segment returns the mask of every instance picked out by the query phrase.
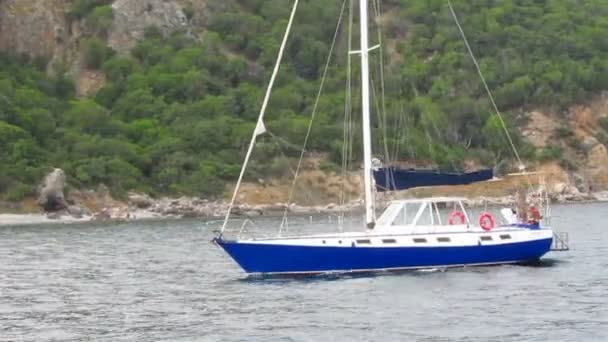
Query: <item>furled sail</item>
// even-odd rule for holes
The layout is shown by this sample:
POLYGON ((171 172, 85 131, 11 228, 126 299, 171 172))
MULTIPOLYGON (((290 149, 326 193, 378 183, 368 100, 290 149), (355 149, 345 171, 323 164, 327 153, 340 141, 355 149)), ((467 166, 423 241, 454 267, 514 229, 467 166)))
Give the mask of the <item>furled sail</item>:
POLYGON ((437 170, 403 169, 392 167, 377 168, 373 171, 376 187, 379 192, 388 191, 402 190, 419 187, 453 185, 464 185, 489 180, 493 178, 493 169, 485 169, 478 171, 466 173, 450 172, 444 172, 437 170))

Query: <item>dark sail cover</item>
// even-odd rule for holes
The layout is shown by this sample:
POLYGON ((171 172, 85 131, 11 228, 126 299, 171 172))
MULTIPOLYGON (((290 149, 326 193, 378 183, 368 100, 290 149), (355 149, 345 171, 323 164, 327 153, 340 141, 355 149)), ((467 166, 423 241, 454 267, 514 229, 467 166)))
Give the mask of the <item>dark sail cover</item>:
POLYGON ((489 180, 493 178, 493 169, 486 169, 469 173, 443 172, 436 170, 401 169, 394 167, 384 167, 373 171, 377 190, 381 192, 386 191, 402 190, 419 187, 453 185, 464 185, 489 180))

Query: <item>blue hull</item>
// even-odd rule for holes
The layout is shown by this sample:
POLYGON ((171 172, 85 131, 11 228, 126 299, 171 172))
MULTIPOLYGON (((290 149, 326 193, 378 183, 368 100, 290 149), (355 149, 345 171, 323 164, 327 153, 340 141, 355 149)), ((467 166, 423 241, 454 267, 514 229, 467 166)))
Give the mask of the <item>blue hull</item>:
POLYGON ((552 238, 539 240, 495 245, 485 245, 454 247, 392 247, 388 248, 354 247, 316 247, 258 244, 217 239, 215 242, 225 250, 241 267, 246 273, 278 274, 285 273, 359 272, 364 271, 410 269, 440 267, 451 267, 473 265, 485 265, 526 262, 538 260, 551 249, 552 238))

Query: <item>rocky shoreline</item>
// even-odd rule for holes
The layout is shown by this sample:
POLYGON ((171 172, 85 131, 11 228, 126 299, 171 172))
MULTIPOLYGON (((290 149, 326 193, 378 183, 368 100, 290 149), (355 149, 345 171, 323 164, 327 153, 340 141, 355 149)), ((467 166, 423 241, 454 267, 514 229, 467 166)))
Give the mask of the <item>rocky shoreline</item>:
MULTIPOLYGON (((198 218, 207 220, 223 218, 228 208, 228 203, 213 201, 190 197, 170 198, 164 197, 156 200, 145 194, 130 193, 126 202, 115 202, 115 206, 102 208, 96 212, 92 212, 85 208, 75 210, 64 210, 46 213, 30 214, 0 214, 0 225, 17 225, 113 221, 126 221, 160 219, 198 218)), ((335 204, 330 204, 322 206, 313 206, 287 205, 283 203, 254 205, 250 204, 237 205, 231 210, 234 218, 248 218, 264 216, 275 216, 282 215, 286 209, 289 214, 300 215, 335 214, 342 212, 353 212, 362 209, 362 201, 356 201, 341 207, 335 204)), ((600 192, 592 194, 576 195, 569 194, 553 199, 553 203, 572 203, 601 202, 608 201, 608 192, 600 192)), ((505 196, 503 197, 478 197, 470 199, 465 203, 470 207, 499 206, 508 206, 515 202, 513 196, 505 196)))
MULTIPOLYGON (((40 210, 36 212, 19 215, 15 214, 0 214, 0 225, 6 225, 108 221, 126 221, 152 219, 168 219, 189 218, 212 219, 223 218, 230 204, 225 201, 214 201, 193 197, 183 197, 175 198, 163 197, 155 199, 146 194, 129 192, 124 200, 115 200, 104 185, 95 190, 71 190, 66 197, 63 192, 66 186, 65 173, 60 169, 56 169, 47 175, 39 187, 36 203, 40 210)), ((363 202, 360 198, 343 206, 333 203, 314 206, 281 203, 265 204, 238 204, 233 207, 232 214, 234 218, 245 218, 281 215, 285 212, 294 215, 336 214, 342 212, 351 212, 362 210, 363 202)), ((589 193, 582 193, 575 187, 566 183, 557 183, 551 187, 549 194, 552 203, 572 203, 608 201, 608 191, 589 193)), ((465 203, 470 207, 499 206, 510 206, 515 202, 514 195, 492 197, 474 196, 465 203)), ((388 201, 398 198, 402 198, 403 194, 380 195, 378 206, 382 208, 388 201)))

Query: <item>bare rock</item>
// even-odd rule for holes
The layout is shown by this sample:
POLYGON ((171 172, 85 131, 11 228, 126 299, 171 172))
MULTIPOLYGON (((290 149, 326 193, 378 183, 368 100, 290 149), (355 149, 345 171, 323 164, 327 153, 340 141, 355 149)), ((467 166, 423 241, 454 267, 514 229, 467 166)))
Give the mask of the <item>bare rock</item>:
POLYGON ((51 213, 47 213, 46 217, 49 219, 54 220, 59 220, 63 216, 61 212, 49 212, 51 213))
POLYGON ((106 208, 104 208, 93 216, 93 220, 99 221, 103 221, 110 220, 112 217, 110 210, 106 208))
POLYGON ((263 215, 263 211, 259 210, 248 210, 243 212, 243 216, 250 217, 256 217, 261 216, 263 215))
POLYGON ((39 192, 38 203, 43 207, 45 211, 56 211, 68 208, 68 204, 65 198, 63 191, 66 185, 66 177, 64 171, 60 169, 55 169, 45 177, 42 183, 38 186, 39 192))
POLYGON ((599 142, 595 137, 588 135, 586 135, 582 137, 582 147, 583 147, 585 151, 589 151, 599 144, 599 142))
POLYGON ((147 28, 153 26, 161 30, 162 34, 167 34, 178 29, 188 27, 188 19, 181 6, 174 0, 116 0, 112 6, 114 13, 114 24, 109 36, 109 45, 114 49, 120 52, 127 52, 134 46, 137 41, 142 39, 147 28))
POLYGON ((571 183, 569 187, 567 187, 566 192, 568 193, 577 194, 581 192, 587 192, 589 188, 589 178, 584 175, 580 173, 573 173, 571 177, 571 183))
POLYGON ((67 210, 68 214, 75 218, 79 219, 85 216, 90 214, 87 209, 84 208, 77 205, 68 205, 67 210))
POLYGON ((76 203, 78 203, 84 196, 83 192, 77 189, 69 189, 71 190, 67 193, 66 198, 67 202, 71 204, 76 203))
POLYGON ((128 194, 128 197, 129 203, 141 209, 145 209, 149 208, 153 206, 155 202, 154 201, 151 197, 145 194, 133 193, 133 192, 128 194))
POLYGON ((554 184, 551 192, 557 194, 562 194, 565 192, 569 185, 567 183, 563 182, 559 182, 554 184))
POLYGON ((595 186, 599 188, 608 188, 608 150, 604 144, 598 144, 590 150, 587 156, 586 170, 592 181, 595 186))
POLYGON ((102 197, 106 197, 110 196, 110 192, 108 187, 104 184, 100 184, 97 189, 97 192, 98 196, 102 197))
POLYGON ((543 147, 549 144, 557 126, 558 128, 558 122, 549 116, 537 111, 536 111, 529 114, 529 122, 522 132, 523 136, 535 146, 538 147, 543 147))
POLYGON ((607 202, 608 200, 608 191, 600 191, 592 194, 593 195, 595 200, 603 202, 607 202))
POLYGON ((73 47, 73 42, 70 38, 70 29, 66 14, 72 1, 64 0, 5 0, 0 2, 0 50, 21 52, 34 56, 43 56, 58 60, 70 57, 68 47, 73 47))

